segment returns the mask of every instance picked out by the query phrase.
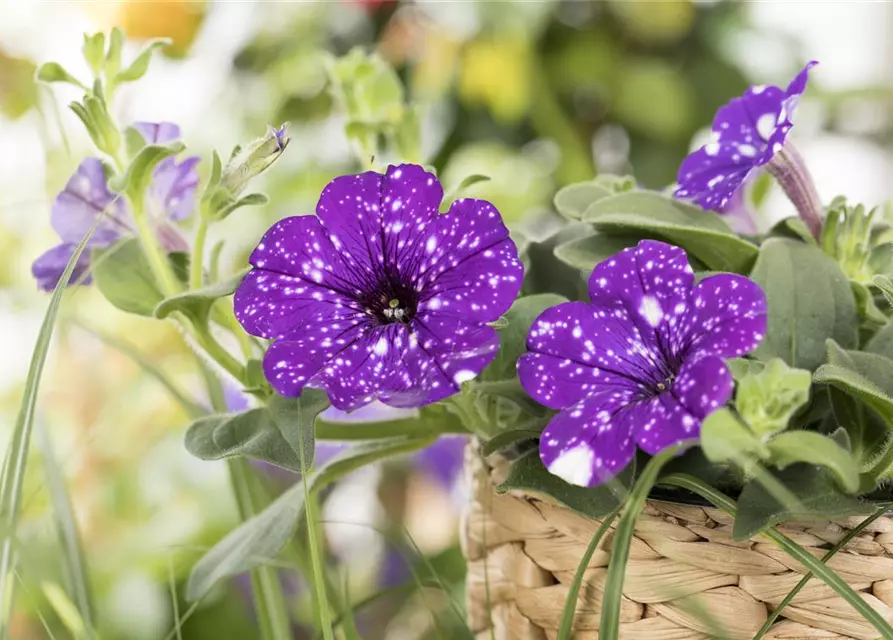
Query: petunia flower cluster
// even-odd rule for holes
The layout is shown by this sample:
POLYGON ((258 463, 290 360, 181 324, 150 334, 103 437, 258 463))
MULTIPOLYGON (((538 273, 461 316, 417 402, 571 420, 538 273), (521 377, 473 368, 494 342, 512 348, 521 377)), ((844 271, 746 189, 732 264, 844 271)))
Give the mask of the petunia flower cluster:
MULTIPOLYGON (((89 157, 82 161, 52 205, 51 223, 62 242, 37 258, 32 266, 32 273, 41 289, 49 291, 55 287, 76 247, 91 228, 99 215, 103 216, 87 245, 89 249, 103 249, 123 238, 138 235, 126 200, 110 190, 106 170, 99 158, 89 157)), ((160 162, 154 170, 153 178, 146 195, 145 207, 156 231, 160 245, 168 252, 188 250, 186 243, 173 223, 188 218, 195 206, 195 194, 200 181, 196 168, 199 157, 188 157, 180 161, 172 157, 160 162)), ((138 122, 133 125, 148 144, 162 144, 180 138, 180 129, 176 124, 166 122, 158 123, 138 122)), ((69 283, 90 283, 90 253, 86 250, 80 257, 69 283)))

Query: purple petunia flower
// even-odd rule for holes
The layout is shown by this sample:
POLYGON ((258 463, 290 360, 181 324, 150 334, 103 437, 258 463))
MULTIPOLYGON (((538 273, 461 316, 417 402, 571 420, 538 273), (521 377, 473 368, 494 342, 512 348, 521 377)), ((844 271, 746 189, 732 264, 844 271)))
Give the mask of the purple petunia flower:
MULTIPOLYGON (((98 158, 85 158, 52 205, 51 224, 63 242, 39 256, 32 266, 32 273, 42 290, 50 291, 55 287, 76 247, 101 213, 106 213, 88 242, 88 249, 107 248, 123 237, 133 236, 137 233, 127 203, 109 189, 107 176, 102 163, 98 158)), ((146 211, 154 222, 160 243, 168 252, 188 250, 187 245, 177 230, 170 222, 182 220, 191 213, 195 205, 195 194, 199 180, 196 170, 197 157, 189 157, 178 163, 175 158, 167 158, 157 165, 146 196, 146 211)), ((135 123, 135 127, 149 144, 170 142, 180 136, 179 126, 171 123, 135 123)), ((90 268, 90 255, 85 251, 79 260, 69 284, 75 284, 90 268)), ((82 282, 87 285, 90 281, 89 274, 82 282)))
POLYGON ((752 171, 766 164, 801 211, 804 206, 815 207, 814 187, 810 193, 789 177, 792 172, 805 170, 797 153, 786 139, 793 125, 792 119, 800 99, 806 88, 809 70, 818 63, 812 60, 799 72, 786 89, 775 86, 762 85, 751 87, 740 98, 735 98, 717 111, 712 127, 711 140, 686 158, 679 169, 676 197, 691 199, 705 208, 721 211, 752 171))
POLYGON ((281 395, 297 397, 305 386, 325 389, 333 406, 349 411, 378 399, 391 406, 412 407, 435 402, 456 392, 462 382, 472 379, 494 358, 500 340, 489 325, 508 309, 520 290, 523 270, 518 253, 497 210, 488 202, 470 199, 456 200, 446 215, 437 213, 444 191, 435 176, 414 165, 390 166, 384 175, 374 172, 336 178, 322 191, 316 215, 289 217, 269 229, 249 259, 253 267, 235 293, 235 314, 248 333, 275 341, 264 358, 264 374, 281 395))
POLYGON ((723 359, 747 354, 759 344, 766 330, 766 298, 760 287, 746 277, 730 274, 713 275, 695 285, 693 272, 682 249, 648 239, 597 264, 589 280, 590 302, 567 302, 544 311, 532 325, 527 341, 528 352, 519 359, 519 377, 526 391, 541 404, 561 411, 549 422, 540 439, 540 456, 549 471, 575 485, 592 486, 602 483, 626 467, 639 445, 649 455, 698 436, 702 419, 729 400, 734 383, 723 359))

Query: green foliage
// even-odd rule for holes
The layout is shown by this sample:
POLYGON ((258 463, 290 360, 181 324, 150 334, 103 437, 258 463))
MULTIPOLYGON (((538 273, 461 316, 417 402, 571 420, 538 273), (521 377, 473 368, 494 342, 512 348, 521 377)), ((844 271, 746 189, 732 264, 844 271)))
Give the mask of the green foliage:
POLYGON ((761 437, 770 436, 780 432, 786 428, 790 419, 809 399, 811 383, 810 371, 790 368, 781 359, 772 359, 761 372, 738 376, 735 405, 740 415, 754 433, 761 437))
POLYGON ((105 34, 102 32, 98 32, 92 35, 84 34, 84 41, 82 51, 84 57, 93 72, 95 78, 101 74, 105 61, 105 34))
MULTIPOLYGON (((14 540, 22 507, 22 492, 31 436, 34 424, 39 386, 63 295, 77 263, 102 218, 98 215, 92 226, 75 249, 55 287, 38 334, 25 383, 21 402, 0 475, 0 603, 11 602, 15 581, 12 575, 15 564, 14 540)), ((0 635, 8 635, 9 618, 1 615, 0 635)))
POLYGON ((168 318, 172 313, 180 312, 201 326, 207 325, 212 307, 218 300, 233 295, 239 285, 244 278, 246 271, 242 271, 229 278, 196 290, 191 290, 163 300, 153 308, 153 315, 160 319, 168 318))
POLYGON ((706 417, 701 426, 701 447, 706 457, 714 463, 734 462, 744 466, 753 458, 764 459, 768 458, 768 450, 762 440, 728 408, 722 408, 715 411, 706 417))
POLYGON ((300 396, 296 398, 286 397, 276 394, 270 399, 269 410, 275 425, 294 453, 303 461, 305 468, 309 468, 313 463, 315 448, 315 439, 314 428, 315 422, 320 413, 330 406, 325 392, 315 389, 304 389, 300 396))
POLYGON ((586 282, 578 268, 569 266, 555 255, 556 247, 592 233, 591 227, 584 224, 570 224, 548 237, 541 240, 531 240, 527 243, 521 256, 525 266, 525 274, 522 295, 549 294, 558 294, 570 300, 578 300, 587 298, 586 282))
POLYGON ((354 470, 382 459, 420 449, 431 444, 435 438, 429 437, 398 437, 367 442, 353 445, 332 459, 325 465, 286 491, 263 511, 233 530, 197 562, 192 571, 187 587, 187 598, 191 601, 196 601, 205 595, 212 586, 220 580, 237 575, 269 562, 278 554, 295 533, 298 521, 305 508, 304 481, 313 494, 354 470))
POLYGON ((517 298, 504 317, 508 325, 499 331, 500 347, 495 358, 484 370, 477 379, 481 382, 517 379, 517 362, 519 357, 526 352, 526 340, 531 326, 536 318, 547 309, 567 301, 567 299, 559 295, 545 293, 517 298))
POLYGON ((711 270, 746 273, 757 256, 758 248, 735 234, 727 224, 717 215, 652 191, 632 191, 604 198, 593 203, 583 214, 583 220, 592 224, 601 231, 659 239, 681 247, 711 270))
POLYGON ((636 238, 626 236, 608 235, 601 233, 596 233, 565 242, 555 247, 554 252, 556 258, 563 263, 581 271, 584 276, 588 276, 598 263, 626 248, 633 246, 638 242, 636 238))
POLYGON ((589 206, 598 201, 613 195, 634 190, 637 186, 635 179, 630 176, 617 176, 609 174, 603 174, 590 181, 571 184, 559 189, 553 199, 554 208, 564 217, 573 221, 581 221, 586 210, 589 206))
POLYGON ((590 518, 602 518, 617 508, 626 498, 626 490, 632 484, 635 468, 634 461, 611 482, 592 488, 585 488, 573 485, 550 473, 543 464, 537 451, 532 451, 512 463, 508 476, 504 482, 497 487, 497 493, 503 493, 513 490, 522 490, 526 492, 546 495, 573 510, 590 518))
MULTIPOLYGON (((109 79, 109 84, 110 90, 115 87, 123 83, 133 82, 143 77, 148 70, 149 65, 152 56, 156 49, 170 44, 170 40, 162 38, 149 41, 129 66, 122 70, 110 74, 109 79)), ((120 45, 113 41, 110 46, 109 55, 109 60, 120 60, 120 45), (111 46, 116 46, 115 51, 112 51, 111 46)), ((106 72, 111 72, 112 68, 108 68, 106 72)))
POLYGON ((768 306, 768 326, 766 336, 754 354, 763 361, 779 357, 793 367, 813 371, 825 361, 825 341, 830 338, 845 348, 856 347, 858 320, 853 295, 848 282, 838 266, 818 248, 804 243, 782 238, 771 238, 762 245, 751 276, 765 290, 768 306))
POLYGON ((165 144, 154 144, 143 146, 122 173, 109 181, 110 188, 115 191, 127 194, 131 202, 142 203, 145 198, 146 191, 152 181, 155 169, 160 162, 166 158, 176 155, 185 149, 183 142, 173 141, 165 144))
POLYGON ((74 85, 83 89, 87 89, 87 87, 66 70, 62 65, 54 62, 43 63, 38 69, 36 76, 39 81, 50 83, 55 83, 60 82, 74 85))
POLYGON ((871 511, 870 505, 841 492, 832 475, 824 469, 810 464, 794 464, 776 473, 777 479, 796 496, 798 505, 783 504, 759 480, 753 480, 745 485, 738 500, 736 517, 733 528, 733 537, 737 540, 747 539, 772 526, 791 520, 831 520, 846 516, 863 514, 871 511))
MULTIPOLYGON (((283 435, 269 409, 265 407, 253 409, 237 414, 218 414, 206 416, 193 421, 186 430, 185 444, 187 451, 201 460, 216 460, 239 456, 246 456, 267 462, 300 473, 301 466, 298 455, 283 435)), ((313 448, 309 449, 311 463, 313 448)))
MULTIPOLYGON (((108 248, 94 251, 92 262, 94 282, 105 298, 114 306, 123 311, 153 318, 157 306, 165 299, 157 285, 139 238, 130 238, 122 240, 108 248)), ((170 256, 173 270, 185 280, 182 263, 176 262, 176 254, 170 256)))

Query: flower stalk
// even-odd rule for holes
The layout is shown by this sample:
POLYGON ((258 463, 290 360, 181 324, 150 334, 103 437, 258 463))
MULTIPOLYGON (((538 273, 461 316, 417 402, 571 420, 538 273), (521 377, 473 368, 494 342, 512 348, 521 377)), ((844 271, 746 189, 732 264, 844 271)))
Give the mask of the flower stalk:
POLYGON ((772 158, 767 165, 768 169, 794 205, 812 235, 818 240, 821 236, 823 208, 813 180, 801 155, 791 140, 786 140, 782 148, 772 158))

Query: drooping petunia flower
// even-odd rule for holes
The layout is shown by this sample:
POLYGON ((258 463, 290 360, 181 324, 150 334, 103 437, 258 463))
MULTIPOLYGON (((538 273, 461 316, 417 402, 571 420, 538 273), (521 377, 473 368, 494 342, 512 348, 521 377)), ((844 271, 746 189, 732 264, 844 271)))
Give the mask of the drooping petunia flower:
POLYGON ((281 395, 297 397, 305 386, 325 389, 333 406, 342 410, 353 410, 377 399, 394 407, 413 407, 435 402, 456 392, 460 384, 475 377, 494 357, 499 343, 496 332, 489 325, 508 309, 520 290, 523 270, 518 253, 497 210, 487 201, 465 199, 454 202, 446 215, 437 213, 443 194, 439 180, 416 165, 390 166, 384 175, 374 172, 336 178, 322 192, 315 215, 289 217, 270 228, 250 257, 252 268, 235 293, 235 315, 249 334, 273 340, 264 358, 264 374, 281 395))
POLYGON ((597 264, 589 280, 590 302, 569 302, 547 309, 534 321, 527 339, 528 352, 519 359, 519 378, 527 393, 546 406, 561 410, 545 428, 540 441, 540 456, 549 471, 575 485, 593 486, 604 482, 623 469, 633 458, 637 445, 650 455, 698 436, 702 419, 729 400, 734 383, 723 359, 748 353, 760 343, 766 330, 766 298, 760 287, 746 277, 730 274, 711 275, 695 285, 693 272, 682 249, 647 239, 597 264))
POLYGON ((765 165, 779 182, 816 235, 821 225, 821 206, 802 159, 788 138, 796 108, 807 86, 808 72, 818 62, 810 61, 795 77, 786 89, 775 86, 760 85, 749 88, 742 96, 735 98, 718 110, 713 122, 710 141, 692 153, 683 161, 678 172, 676 197, 690 199, 707 209, 721 211, 752 172, 765 165))
MULTIPOLYGON (((63 242, 39 256, 32 266, 32 273, 42 290, 50 291, 55 287, 76 247, 101 213, 105 212, 101 221, 88 242, 88 249, 107 248, 123 237, 136 235, 136 228, 126 201, 111 191, 103 164, 99 159, 90 157, 83 160, 53 204, 51 214, 52 226, 63 242)), ((173 158, 167 158, 158 164, 146 195, 145 207, 153 223, 161 245, 169 252, 187 250, 187 245, 172 222, 182 220, 194 210, 195 194, 199 180, 196 168, 199 157, 189 157, 180 162, 173 158)), ((133 125, 149 143, 164 143, 177 139, 180 134, 179 127, 171 123, 141 123, 133 125)), ((68 284, 75 284, 90 268, 90 255, 84 251, 68 284)), ((82 282, 87 285, 90 281, 89 275, 82 282)))

